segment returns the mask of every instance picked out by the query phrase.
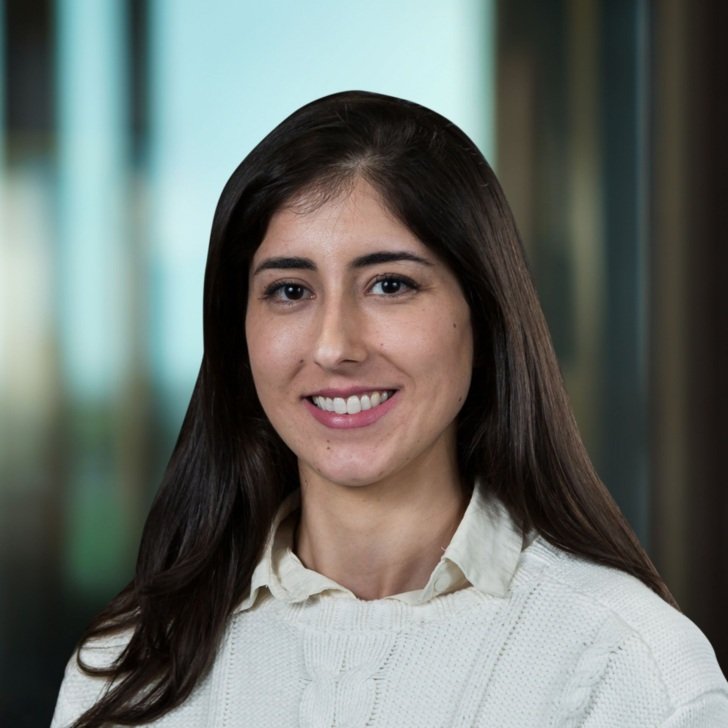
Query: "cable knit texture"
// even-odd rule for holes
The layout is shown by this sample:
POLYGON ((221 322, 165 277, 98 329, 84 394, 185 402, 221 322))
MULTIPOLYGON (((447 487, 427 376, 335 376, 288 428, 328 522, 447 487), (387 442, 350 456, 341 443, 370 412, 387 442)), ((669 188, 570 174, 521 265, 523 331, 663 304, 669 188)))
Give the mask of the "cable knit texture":
MULTIPOLYGON (((425 601, 389 599, 362 602, 346 591, 326 589, 296 601, 276 597, 273 591, 262 588, 255 599, 233 615, 213 668, 184 704, 153 724, 162 728, 303 726, 313 728, 489 726, 499 728, 725 728, 728 724, 728 687, 709 644, 698 628, 631 576, 570 556, 538 537, 520 554, 504 594, 487 593, 472 584, 448 593, 437 593, 425 601)), ((70 660, 51 728, 64 728, 97 699, 104 687, 103 681, 82 674, 70 660)), ((84 658, 96 665, 110 662, 123 646, 122 637, 84 648, 84 658)))

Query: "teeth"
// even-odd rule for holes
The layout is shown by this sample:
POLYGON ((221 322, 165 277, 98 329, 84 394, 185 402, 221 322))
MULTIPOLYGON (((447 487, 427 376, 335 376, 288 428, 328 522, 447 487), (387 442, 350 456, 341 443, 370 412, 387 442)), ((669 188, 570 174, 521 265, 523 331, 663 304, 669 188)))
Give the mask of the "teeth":
POLYGON ((375 391, 361 396, 353 395, 346 399, 338 397, 334 398, 319 396, 315 396, 312 398, 315 405, 321 409, 339 414, 354 414, 371 409, 385 402, 392 394, 387 391, 375 391))

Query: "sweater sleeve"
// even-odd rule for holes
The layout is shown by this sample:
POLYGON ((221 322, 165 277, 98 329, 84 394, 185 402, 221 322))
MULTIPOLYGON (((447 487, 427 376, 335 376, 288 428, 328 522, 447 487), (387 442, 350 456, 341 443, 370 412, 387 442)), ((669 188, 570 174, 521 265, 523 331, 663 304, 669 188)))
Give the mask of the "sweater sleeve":
MULTIPOLYGON (((88 674, 79 667, 77 659, 78 651, 75 651, 67 663, 50 728, 69 728, 80 716, 100 699, 110 684, 107 678, 88 674)), ((85 664, 97 668, 108 668, 123 650, 129 638, 129 634, 123 633, 84 645, 81 649, 81 657, 85 664)))
POLYGON ((662 724, 661 728, 725 728, 728 724, 728 694, 723 691, 714 691, 700 696, 687 705, 681 706, 662 724))
POLYGON ((675 630, 659 646, 646 642, 642 635, 633 632, 621 640, 612 641, 617 632, 606 624, 599 637, 582 654, 572 672, 561 700, 562 710, 559 728, 646 728, 709 728, 728 727, 728 687, 708 642, 692 624, 683 619, 674 623, 675 630))
POLYGON ((103 692, 106 682, 103 678, 93 677, 82 672, 77 663, 77 653, 74 652, 66 667, 50 728, 67 728, 100 698, 103 692))

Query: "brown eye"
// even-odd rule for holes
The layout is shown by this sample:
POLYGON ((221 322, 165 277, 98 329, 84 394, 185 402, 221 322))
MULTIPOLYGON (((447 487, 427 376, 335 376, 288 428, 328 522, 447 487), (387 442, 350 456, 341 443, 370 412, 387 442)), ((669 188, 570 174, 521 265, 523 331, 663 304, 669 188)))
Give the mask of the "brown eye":
POLYGON ((381 282, 381 289, 383 293, 387 294, 391 294, 399 292, 401 285, 401 281, 393 279, 388 279, 381 282))
POLYGON ((290 303, 298 301, 311 296, 309 289, 302 285, 294 282, 276 282, 266 288, 264 294, 264 298, 271 299, 283 303, 290 303))
POLYGON ((417 291, 418 285, 410 279, 400 276, 391 276, 383 276, 374 283, 371 288, 371 293, 382 296, 394 296, 411 291, 417 291))
POLYGON ((302 286, 294 284, 287 284, 282 287, 281 292, 281 296, 289 300, 300 300, 304 295, 304 289, 302 286))

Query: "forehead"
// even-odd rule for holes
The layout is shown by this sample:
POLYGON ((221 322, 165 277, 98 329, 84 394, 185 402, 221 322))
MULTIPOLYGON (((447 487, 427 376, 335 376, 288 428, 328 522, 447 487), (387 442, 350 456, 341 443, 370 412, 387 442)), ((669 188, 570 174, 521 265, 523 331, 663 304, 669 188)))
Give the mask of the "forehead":
POLYGON ((328 257, 333 256, 360 255, 368 249, 396 247, 422 254, 428 250, 425 245, 400 221, 389 211, 378 192, 364 180, 357 180, 354 185, 322 203, 303 194, 279 210, 272 216, 265 235, 253 259, 254 266, 262 258, 272 255, 300 255, 328 257))

